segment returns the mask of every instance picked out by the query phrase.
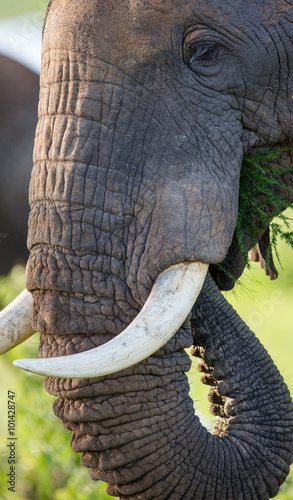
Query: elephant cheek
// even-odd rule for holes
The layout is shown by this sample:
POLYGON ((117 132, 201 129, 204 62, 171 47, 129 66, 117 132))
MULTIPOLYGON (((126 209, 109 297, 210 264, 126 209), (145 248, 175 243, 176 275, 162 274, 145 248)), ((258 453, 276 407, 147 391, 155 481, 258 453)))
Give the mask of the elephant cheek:
POLYGON ((226 255, 231 243, 237 218, 238 193, 233 184, 217 183, 212 180, 206 182, 198 181, 190 185, 185 182, 179 183, 172 179, 168 179, 165 183, 163 190, 157 195, 153 210, 147 221, 140 216, 133 222, 130 232, 128 251, 128 259, 126 265, 127 282, 137 303, 143 304, 148 296, 155 280, 160 272, 172 265, 187 261, 191 262, 200 261, 210 263, 221 262, 226 255))

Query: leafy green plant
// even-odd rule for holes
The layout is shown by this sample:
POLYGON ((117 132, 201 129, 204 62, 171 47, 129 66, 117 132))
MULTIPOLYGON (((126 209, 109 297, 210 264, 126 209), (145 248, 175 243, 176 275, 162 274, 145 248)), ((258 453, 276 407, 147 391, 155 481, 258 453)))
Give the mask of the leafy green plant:
POLYGON ((291 202, 283 195, 284 191, 291 191, 293 199, 293 187, 286 185, 282 180, 282 176, 288 172, 293 171, 293 165, 285 167, 280 166, 277 160, 284 151, 288 151, 293 148, 288 148, 284 149, 276 149, 269 152, 262 152, 254 154, 248 154, 244 155, 240 178, 239 199, 238 218, 235 233, 238 243, 247 264, 249 264, 245 242, 245 235, 249 235, 251 242, 251 248, 256 245, 264 227, 270 227, 270 246, 265 257, 268 264, 273 249, 279 261, 279 254, 277 250, 277 241, 281 238, 293 248, 293 233, 290 229, 290 223, 291 219, 286 215, 282 213, 286 208, 292 208, 291 202))

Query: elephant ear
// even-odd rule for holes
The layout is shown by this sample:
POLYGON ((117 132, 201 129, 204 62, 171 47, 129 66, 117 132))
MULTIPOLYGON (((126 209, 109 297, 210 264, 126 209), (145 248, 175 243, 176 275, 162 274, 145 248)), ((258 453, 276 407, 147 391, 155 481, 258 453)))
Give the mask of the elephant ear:
POLYGON ((271 248, 270 241, 269 229, 268 227, 257 244, 254 248, 250 250, 249 255, 250 260, 254 262, 260 262, 261 268, 265 270, 265 274, 270 277, 271 280, 277 279, 278 275, 278 272, 274 264, 271 248))

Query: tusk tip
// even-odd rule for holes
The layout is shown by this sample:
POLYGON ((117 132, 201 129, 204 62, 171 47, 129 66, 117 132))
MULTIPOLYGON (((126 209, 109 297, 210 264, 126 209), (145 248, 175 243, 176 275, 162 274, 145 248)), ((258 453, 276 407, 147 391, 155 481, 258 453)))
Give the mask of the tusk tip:
MULTIPOLYGON (((24 359, 18 359, 20 360, 15 360, 13 361, 13 365, 25 371, 31 372, 32 373, 36 373, 35 368, 34 370, 33 362, 36 360, 24 359)), ((37 373, 39 373, 38 371, 37 373)))
POLYGON ((72 368, 72 361, 68 367, 67 365, 67 370, 62 368, 64 357, 60 357, 56 358, 52 358, 20 359, 13 361, 14 366, 28 372, 39 375, 46 376, 51 376, 59 378, 83 378, 83 376, 79 376, 76 372, 76 368, 72 368))

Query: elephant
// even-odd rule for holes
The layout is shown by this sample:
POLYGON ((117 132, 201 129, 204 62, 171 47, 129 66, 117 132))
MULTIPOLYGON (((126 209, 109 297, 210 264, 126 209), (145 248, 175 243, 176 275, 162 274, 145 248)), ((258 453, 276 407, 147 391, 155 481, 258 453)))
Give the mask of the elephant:
MULTIPOLYGON (((244 155, 277 150, 279 155, 263 163, 264 177, 273 164, 283 169, 273 190, 292 204, 292 139, 293 3, 287 0, 208 0, 204 2, 197 0, 50 0, 44 24, 39 112, 30 189, 30 213, 28 231, 29 258, 26 271, 26 291, 0 316, 2 353, 39 330, 40 334, 39 359, 14 361, 17 367, 46 376, 45 389, 57 398, 52 407, 66 429, 72 431, 71 448, 81 454, 81 464, 91 469, 91 479, 108 482, 108 493, 121 499, 200 500, 265 500, 275 496, 288 474, 293 458, 293 409, 291 397, 283 379, 265 349, 225 299, 220 290, 231 288, 246 265, 236 232, 244 155), (208 398, 216 421, 212 435, 203 427, 193 410, 186 373, 191 368, 187 348, 198 358, 203 382, 210 386, 208 398)), ((269 247, 267 223, 253 219, 258 235, 254 257, 265 259, 269 247)), ((264 211, 273 218, 276 203, 260 191, 256 196, 266 200, 264 211)), ((254 245, 250 232, 243 226, 245 253, 254 245)), ((268 262, 265 270, 276 278, 273 264, 268 262)))
POLYGON ((0 55, 0 171, 1 175, 0 194, 0 274, 7 274, 15 263, 25 264, 28 258, 27 239, 27 228, 29 211, 28 190, 30 177, 33 163, 32 158, 34 137, 37 120, 37 110, 39 90, 39 76, 18 62, 4 55, 0 55))

